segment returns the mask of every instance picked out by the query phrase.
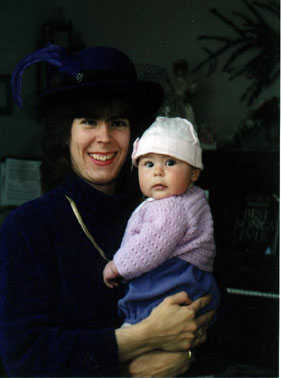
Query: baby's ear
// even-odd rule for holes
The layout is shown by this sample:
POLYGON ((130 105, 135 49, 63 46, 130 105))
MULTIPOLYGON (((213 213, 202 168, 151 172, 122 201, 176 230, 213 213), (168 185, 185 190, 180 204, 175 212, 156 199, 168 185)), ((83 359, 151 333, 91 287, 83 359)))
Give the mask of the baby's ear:
POLYGON ((192 182, 196 182, 198 180, 200 173, 201 172, 199 168, 194 168, 193 166, 191 174, 191 180, 192 182))

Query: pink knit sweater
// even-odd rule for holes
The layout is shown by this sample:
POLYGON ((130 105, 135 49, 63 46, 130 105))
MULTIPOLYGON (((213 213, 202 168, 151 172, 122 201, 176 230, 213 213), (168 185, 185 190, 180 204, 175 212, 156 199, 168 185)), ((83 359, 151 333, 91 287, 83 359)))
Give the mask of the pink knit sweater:
POLYGON ((197 186, 192 186, 185 194, 158 200, 149 199, 142 203, 133 213, 128 222, 126 230, 120 248, 114 256, 114 261, 121 276, 127 280, 137 277, 155 268, 168 259, 175 257, 180 258, 192 264, 205 271, 213 271, 213 263, 215 255, 215 247, 213 231, 213 221, 209 205, 206 198, 203 190, 197 186))

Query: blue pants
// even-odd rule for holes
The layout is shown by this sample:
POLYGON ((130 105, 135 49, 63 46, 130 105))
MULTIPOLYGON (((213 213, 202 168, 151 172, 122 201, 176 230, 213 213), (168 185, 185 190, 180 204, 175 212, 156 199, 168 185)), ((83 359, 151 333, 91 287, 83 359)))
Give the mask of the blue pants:
POLYGON ((128 282, 126 293, 124 297, 118 302, 119 310, 119 315, 123 317, 125 323, 135 324, 146 318, 157 305, 166 297, 182 291, 186 291, 192 301, 206 294, 212 294, 212 299, 210 303, 198 313, 199 315, 208 311, 216 309, 219 305, 220 298, 219 291, 212 273, 204 271, 179 258, 173 258, 166 261, 158 267, 151 271, 128 282))

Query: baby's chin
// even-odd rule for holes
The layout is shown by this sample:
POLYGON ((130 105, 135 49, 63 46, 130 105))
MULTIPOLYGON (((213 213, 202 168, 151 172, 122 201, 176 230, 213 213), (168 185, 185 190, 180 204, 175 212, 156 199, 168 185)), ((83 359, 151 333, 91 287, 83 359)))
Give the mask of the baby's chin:
POLYGON ((178 196, 183 194, 186 192, 163 192, 159 191, 161 192, 154 193, 149 197, 155 199, 156 199, 156 200, 168 198, 174 196, 178 196))

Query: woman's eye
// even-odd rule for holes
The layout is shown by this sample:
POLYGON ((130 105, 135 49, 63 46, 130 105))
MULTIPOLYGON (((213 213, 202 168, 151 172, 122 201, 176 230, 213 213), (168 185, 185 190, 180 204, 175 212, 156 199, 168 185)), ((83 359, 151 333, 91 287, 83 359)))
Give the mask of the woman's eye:
POLYGON ((129 125, 129 120, 125 119, 116 119, 112 121, 111 125, 114 127, 128 127, 129 125))
POLYGON ((150 161, 146 162, 145 163, 144 165, 146 165, 144 166, 149 168, 153 167, 154 164, 150 161))
POLYGON ((176 161, 174 160, 167 160, 166 163, 167 166, 172 166, 176 164, 176 161))
POLYGON ((97 123, 98 122, 94 119, 83 119, 81 123, 87 125, 91 126, 95 126, 97 123))

